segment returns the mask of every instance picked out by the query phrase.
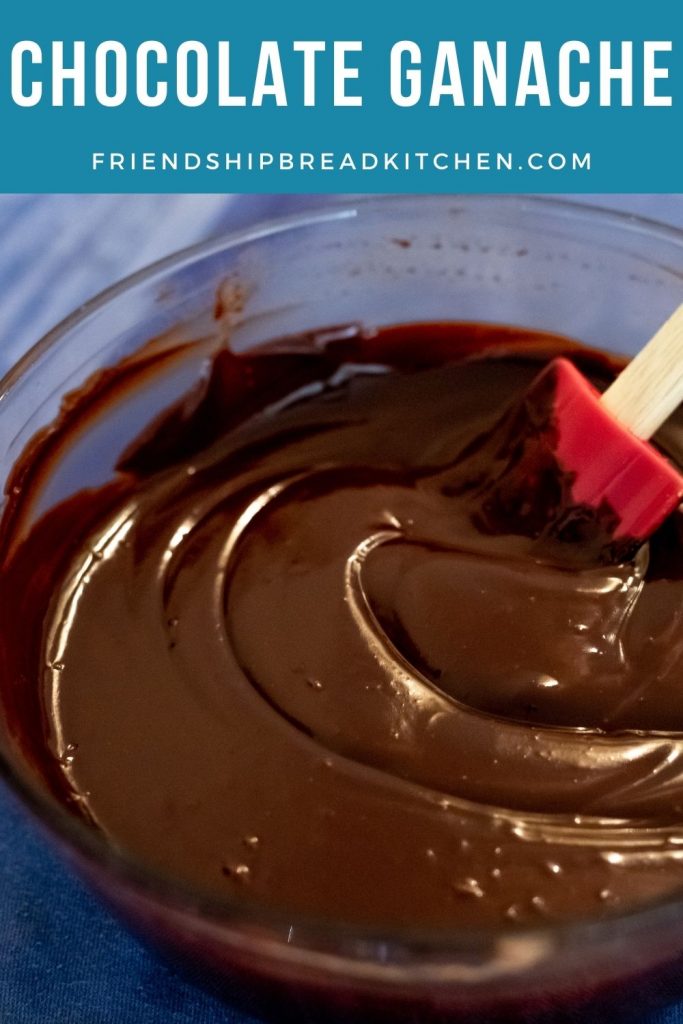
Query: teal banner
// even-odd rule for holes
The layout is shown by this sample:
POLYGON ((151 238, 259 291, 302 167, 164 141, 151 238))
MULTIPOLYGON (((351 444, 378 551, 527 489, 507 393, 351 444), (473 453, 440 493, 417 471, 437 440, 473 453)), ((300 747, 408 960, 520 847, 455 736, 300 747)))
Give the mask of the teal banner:
POLYGON ((441 0, 283 4, 269 0, 232 6, 197 0, 186 4, 35 2, 6 5, 0 24, 0 119, 3 141, 0 190, 9 192, 683 192, 683 4, 575 0, 572 4, 489 2, 445 3, 441 0))

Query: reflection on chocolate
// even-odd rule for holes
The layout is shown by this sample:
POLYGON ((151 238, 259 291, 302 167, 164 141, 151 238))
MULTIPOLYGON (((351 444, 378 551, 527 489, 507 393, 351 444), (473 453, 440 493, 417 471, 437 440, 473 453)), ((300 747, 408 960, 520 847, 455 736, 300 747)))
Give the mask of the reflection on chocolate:
MULTIPOLYGON (((423 925, 515 923, 601 914, 666 893, 683 882, 683 567, 678 513, 646 545, 614 565, 597 556, 572 565, 542 544, 544 524, 491 522, 491 455, 510 434, 510 407, 550 357, 564 352, 604 384, 613 370, 606 358, 550 337, 493 327, 441 324, 386 329, 374 334, 345 327, 278 342, 246 356, 220 351, 207 382, 155 422, 126 453, 110 483, 56 506, 22 538, 11 506, 4 519, 0 597, 2 698, 16 738, 55 796, 143 863, 215 895, 239 893, 269 905, 353 921, 423 925)), ((72 399, 59 430, 60 445, 88 425, 88 395, 72 399)), ((32 480, 47 442, 32 447, 16 480, 32 480)), ((658 438, 674 458, 683 456, 676 422, 658 438)))

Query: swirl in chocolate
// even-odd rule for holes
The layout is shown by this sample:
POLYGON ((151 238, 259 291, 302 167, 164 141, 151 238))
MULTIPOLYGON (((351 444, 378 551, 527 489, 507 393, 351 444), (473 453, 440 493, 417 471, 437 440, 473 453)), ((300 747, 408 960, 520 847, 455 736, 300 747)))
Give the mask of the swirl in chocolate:
MULTIPOLYGON (((3 703, 23 750, 54 795, 142 863, 214 894, 235 892, 285 910, 372 924, 497 924, 600 915, 670 891, 683 883, 683 571, 680 514, 673 517, 649 543, 614 563, 594 548, 544 545, 544 522, 533 514, 505 522, 491 486, 492 451, 500 466, 526 443, 523 419, 509 411, 547 360, 564 351, 603 385, 614 370, 606 358, 555 338, 502 328, 443 324, 387 329, 374 334, 350 327, 279 341, 250 354, 215 353, 207 382, 157 420, 121 459, 110 482, 58 504, 24 535, 16 507, 5 512, 0 608, 3 703)), ((72 434, 87 429, 93 406, 116 402, 116 370, 66 407, 56 431, 33 444, 16 476, 23 502, 48 448, 67 451, 72 434)), ((683 455, 679 419, 657 439, 674 459, 683 455)))

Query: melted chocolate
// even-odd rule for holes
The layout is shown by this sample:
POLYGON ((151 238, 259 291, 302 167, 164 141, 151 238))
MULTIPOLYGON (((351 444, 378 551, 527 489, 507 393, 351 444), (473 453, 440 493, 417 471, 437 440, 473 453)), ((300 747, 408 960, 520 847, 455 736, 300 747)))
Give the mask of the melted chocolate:
MULTIPOLYGON (((683 583, 680 513, 675 515, 648 544, 608 565, 601 544, 573 562, 545 544, 547 519, 561 508, 561 488, 550 466, 537 477, 544 509, 507 502, 507 470, 529 439, 515 402, 550 357, 567 353, 603 385, 615 369, 605 357, 552 337, 495 327, 444 324, 392 328, 373 334, 344 327, 278 342, 248 355, 217 352, 207 381, 153 422, 121 459, 109 483, 77 493, 22 530, 22 507, 76 434, 88 429, 94 404, 115 409, 130 363, 71 398, 56 426, 32 444, 16 471, 0 537, 0 679, 3 705, 15 742, 56 797, 143 863, 211 893, 239 893, 284 909, 373 924, 493 924, 599 915, 667 892, 683 883, 683 583)), ((683 458, 678 421, 658 439, 674 458, 683 458)))

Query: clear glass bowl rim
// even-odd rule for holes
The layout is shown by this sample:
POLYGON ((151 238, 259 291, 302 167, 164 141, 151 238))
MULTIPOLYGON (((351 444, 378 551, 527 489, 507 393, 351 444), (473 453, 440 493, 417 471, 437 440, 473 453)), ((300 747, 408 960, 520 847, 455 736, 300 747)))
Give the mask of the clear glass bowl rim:
MULTIPOLYGON (((109 884, 116 881, 173 910, 192 914, 233 930, 252 928, 282 944, 294 923, 296 930, 295 948, 303 952, 338 950, 339 958, 324 956, 329 967, 334 959, 348 969, 354 960, 372 961, 381 971, 387 963, 387 948, 398 953, 397 962, 438 959, 440 981, 447 980, 444 958, 494 950, 497 940, 542 943, 550 939, 549 949, 588 947, 633 933, 656 931, 664 924, 683 917, 683 885, 673 893, 640 906, 601 918, 509 928, 455 928, 371 927, 273 909, 255 900, 214 897, 147 868, 106 841, 105 837, 74 816, 23 776, 0 750, 0 776, 46 829, 97 871, 103 872, 109 884)), ((596 205, 552 196, 503 194, 326 196, 326 206, 283 217, 266 220, 250 228, 225 233, 172 254, 141 269, 105 289, 71 313, 34 344, 0 380, 0 403, 9 400, 12 390, 49 350, 68 340, 70 332, 103 307, 140 284, 150 284, 195 262, 250 242, 302 228, 353 218, 368 210, 387 210, 409 204, 454 201, 469 206, 494 206, 550 214, 574 223, 602 223, 608 227, 657 239, 680 248, 683 264, 683 230, 653 219, 596 205)))

